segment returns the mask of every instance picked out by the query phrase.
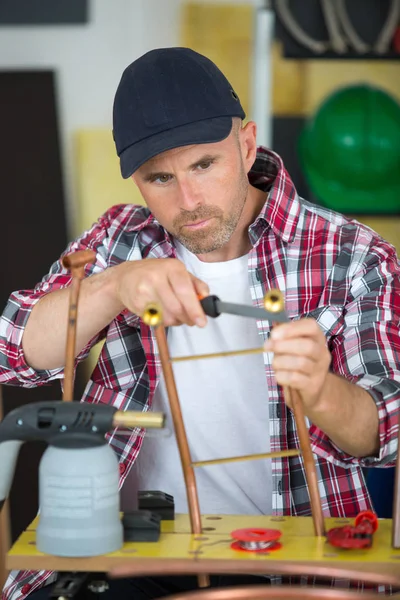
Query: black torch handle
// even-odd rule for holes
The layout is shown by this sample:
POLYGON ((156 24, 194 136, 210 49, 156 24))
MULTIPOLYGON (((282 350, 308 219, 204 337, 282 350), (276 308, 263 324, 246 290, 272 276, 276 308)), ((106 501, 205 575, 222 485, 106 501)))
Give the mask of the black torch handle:
POLYGON ((222 301, 215 295, 211 295, 201 299, 200 302, 203 309, 206 315, 215 318, 224 313, 261 320, 266 320, 272 322, 287 322, 288 318, 285 311, 276 312, 276 313, 268 311, 264 309, 247 305, 231 303, 222 301))

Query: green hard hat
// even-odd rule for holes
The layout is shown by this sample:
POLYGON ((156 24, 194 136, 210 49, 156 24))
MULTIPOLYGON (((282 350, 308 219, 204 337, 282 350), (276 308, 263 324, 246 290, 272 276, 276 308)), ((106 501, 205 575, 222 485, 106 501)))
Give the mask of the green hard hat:
POLYGON ((339 89, 324 101, 313 116, 307 120, 299 139, 299 156, 302 169, 312 192, 321 204, 333 210, 343 213, 374 214, 400 213, 400 104, 386 92, 375 87, 364 85, 356 85, 339 89))

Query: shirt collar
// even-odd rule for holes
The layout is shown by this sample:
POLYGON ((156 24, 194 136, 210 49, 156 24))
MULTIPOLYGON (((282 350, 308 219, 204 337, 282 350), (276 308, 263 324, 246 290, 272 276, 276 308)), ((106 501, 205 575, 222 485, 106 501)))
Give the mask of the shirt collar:
POLYGON ((256 160, 249 173, 249 180, 251 184, 267 193, 267 199, 260 213, 250 228, 250 232, 253 238, 259 236, 260 228, 265 229, 265 225, 271 227, 275 234, 286 242, 293 241, 298 223, 300 210, 300 201, 294 185, 284 166, 282 159, 278 154, 264 147, 260 146, 257 150, 256 160))

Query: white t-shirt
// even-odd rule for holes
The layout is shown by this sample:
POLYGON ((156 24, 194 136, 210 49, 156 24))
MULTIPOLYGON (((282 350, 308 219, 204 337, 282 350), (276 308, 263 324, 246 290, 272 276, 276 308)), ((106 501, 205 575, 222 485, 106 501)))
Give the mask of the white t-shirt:
MULTIPOLYGON (((269 451, 269 435, 268 392, 262 352, 261 354, 217 358, 175 363, 173 368, 192 459, 196 461, 265 452, 269 451)), ((195 468, 201 512, 219 514, 271 514, 271 463, 269 459, 256 460, 195 468)), ((209 318, 206 328, 182 326, 168 328, 168 341, 171 357, 257 347, 262 346, 263 340, 257 331, 256 321, 249 318, 223 314, 215 319, 209 318)), ((137 479, 132 489, 160 490, 174 496, 176 513, 187 513, 188 509, 182 470, 175 436, 161 437, 154 435, 146 436, 131 476, 137 479)), ((251 305, 248 276, 248 255, 222 263, 204 263, 177 242, 177 256, 193 274, 207 283, 211 292, 222 300, 251 305)), ((162 377, 153 400, 153 410, 165 411, 172 426, 164 379, 162 377)))

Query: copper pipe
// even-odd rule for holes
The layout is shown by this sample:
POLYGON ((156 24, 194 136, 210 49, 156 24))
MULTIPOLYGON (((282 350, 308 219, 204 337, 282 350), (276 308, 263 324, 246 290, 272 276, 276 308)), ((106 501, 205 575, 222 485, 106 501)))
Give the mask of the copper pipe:
POLYGON ((118 411, 114 414, 113 421, 113 426, 117 427, 119 426, 143 428, 153 428, 160 429, 164 427, 165 423, 165 417, 164 413, 158 412, 125 411, 118 411))
MULTIPOLYGON (((249 585, 243 586, 232 586, 200 591, 190 591, 172 595, 165 596, 163 600, 297 600, 352 600, 361 598, 359 592, 352 590, 347 590, 335 589, 327 586, 323 587, 288 586, 254 585, 249 585)), ((381 595, 373 592, 367 592, 362 594, 362 600, 377 600, 381 598, 381 595)))
POLYGON ((63 401, 73 401, 74 373, 76 337, 77 312, 81 280, 84 276, 84 268, 87 263, 93 263, 95 259, 95 252, 90 250, 76 252, 66 256, 62 259, 62 263, 65 268, 70 270, 72 279, 70 290, 67 332, 65 365, 64 374, 63 401))
POLYGON ((283 387, 285 402, 290 404, 293 410, 296 427, 298 433, 301 453, 303 457, 307 484, 310 498, 312 516, 314 525, 315 535, 320 537, 325 535, 325 527, 318 485, 316 469, 308 432, 305 421, 302 398, 298 391, 289 387, 283 387))
MULTIPOLYGON (((155 335, 157 343, 170 406, 171 413, 175 431, 183 472, 187 497, 192 534, 202 534, 202 529, 201 516, 195 476, 193 467, 185 428, 178 395, 173 371, 171 363, 165 330, 164 326, 160 324, 155 329, 155 335)), ((209 579, 208 575, 203 574, 198 576, 199 587, 205 587, 209 586, 209 579)))
POLYGON ((263 459, 271 459, 275 458, 297 456, 301 454, 301 451, 298 449, 288 449, 290 450, 285 450, 267 453, 263 453, 248 455, 232 457, 216 459, 207 460, 203 461, 198 461, 191 463, 192 467, 199 467, 227 463, 243 461, 263 459))
MULTIPOLYGON (((200 573, 227 574, 281 575, 286 576, 309 576, 313 578, 344 579, 356 582, 360 581, 374 585, 391 585, 396 588, 400 588, 400 573, 397 565, 393 563, 381 565, 367 561, 361 557, 352 561, 337 561, 337 558, 327 559, 322 563, 318 558, 306 562, 299 557, 293 560, 260 560, 260 556, 247 555, 245 560, 238 558, 223 559, 219 558, 181 558, 177 559, 167 558, 142 558, 128 559, 109 569, 108 574, 111 578, 157 576, 170 575, 196 575, 200 573)), ((364 593, 360 598, 364 599, 364 593)), ((277 590, 279 586, 274 586, 277 590)))
POLYGON ((73 401, 74 375, 75 350, 76 338, 77 305, 78 303, 80 287, 80 279, 78 275, 73 275, 70 290, 69 302, 68 321, 67 330, 66 353, 64 374, 63 397, 63 401, 73 401))
MULTIPOLYGON (((192 360, 208 359, 213 358, 254 354, 265 353, 264 347, 260 347, 258 348, 254 348, 239 350, 227 351, 212 353, 171 358, 171 362, 180 362, 192 360)), ((287 321, 287 317, 284 313, 284 298, 282 292, 278 289, 272 289, 267 291, 263 300, 264 308, 268 313, 283 314, 287 321)), ((145 323, 150 324, 153 319, 156 323, 161 317, 161 310, 156 304, 152 304, 147 307, 145 314, 145 323)))
POLYGON ((76 269, 82 270, 88 263, 94 263, 96 255, 94 251, 90 250, 82 250, 67 255, 62 259, 62 263, 65 268, 72 271, 76 269))
POLYGON ((239 355, 253 354, 257 354, 265 352, 264 347, 254 348, 240 350, 226 351, 219 352, 215 353, 202 354, 198 355, 190 355, 179 357, 172 357, 170 362, 179 362, 195 360, 223 357, 239 355))
MULTIPOLYGON (((298 391, 287 386, 283 386, 283 391, 286 404, 292 405, 296 427, 298 433, 301 453, 303 457, 307 484, 310 498, 311 509, 315 533, 316 536, 320 537, 325 535, 325 527, 318 485, 315 463, 311 447, 308 431, 306 427, 301 395, 298 391)), ((280 290, 271 290, 269 295, 264 298, 265 308, 276 312, 284 310, 284 298, 280 290)))

